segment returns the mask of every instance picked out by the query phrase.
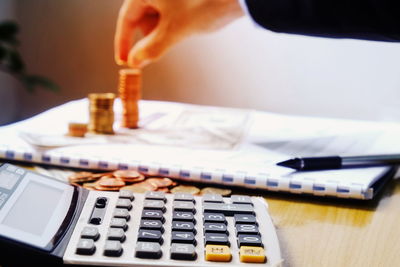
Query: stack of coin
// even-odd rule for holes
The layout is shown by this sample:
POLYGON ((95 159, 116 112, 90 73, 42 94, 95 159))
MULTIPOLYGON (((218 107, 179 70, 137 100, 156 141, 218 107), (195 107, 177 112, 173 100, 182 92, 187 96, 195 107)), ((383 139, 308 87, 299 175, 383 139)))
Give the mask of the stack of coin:
POLYGON ((109 134, 113 134, 114 113, 113 106, 116 95, 112 93, 96 93, 94 94, 89 94, 88 99, 89 97, 89 107, 90 117, 88 129, 89 131, 94 133, 109 134))
POLYGON ((122 105, 122 121, 121 123, 122 127, 131 128, 131 129, 138 128, 139 112, 138 102, 141 97, 141 69, 121 69, 119 73, 119 93, 122 105))
POLYGON ((85 123, 78 123, 72 122, 68 124, 68 135, 75 137, 84 137, 87 131, 87 124, 85 123))

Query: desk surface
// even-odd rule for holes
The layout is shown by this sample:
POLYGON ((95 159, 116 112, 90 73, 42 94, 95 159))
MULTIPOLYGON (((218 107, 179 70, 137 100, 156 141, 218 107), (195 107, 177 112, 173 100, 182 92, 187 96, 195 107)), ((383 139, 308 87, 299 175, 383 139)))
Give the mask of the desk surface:
POLYGON ((266 198, 270 207, 270 213, 276 226, 281 245, 282 255, 285 260, 285 266, 301 267, 340 266, 399 266, 400 262, 400 178, 390 182, 376 200, 369 202, 351 202, 347 201, 288 195, 268 194, 266 198))

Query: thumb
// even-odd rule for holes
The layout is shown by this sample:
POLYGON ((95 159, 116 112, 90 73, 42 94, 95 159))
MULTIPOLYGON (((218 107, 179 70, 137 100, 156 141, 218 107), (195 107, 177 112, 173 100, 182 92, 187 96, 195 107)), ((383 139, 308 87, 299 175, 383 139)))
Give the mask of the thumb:
POLYGON ((169 49, 175 42, 173 37, 174 33, 167 33, 165 27, 158 26, 150 33, 137 42, 132 48, 129 53, 128 58, 128 64, 130 67, 139 68, 143 67, 156 60, 166 53, 169 49))

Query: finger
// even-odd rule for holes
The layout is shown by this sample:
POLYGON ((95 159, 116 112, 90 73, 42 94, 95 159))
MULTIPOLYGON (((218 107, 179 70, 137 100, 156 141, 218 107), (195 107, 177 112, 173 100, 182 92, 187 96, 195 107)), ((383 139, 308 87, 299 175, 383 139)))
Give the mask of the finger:
POLYGON ((143 7, 139 1, 135 0, 125 0, 120 10, 118 17, 115 37, 114 41, 115 57, 117 64, 124 64, 127 60, 129 52, 133 44, 133 36, 135 32, 138 27, 138 22, 143 12, 143 7))

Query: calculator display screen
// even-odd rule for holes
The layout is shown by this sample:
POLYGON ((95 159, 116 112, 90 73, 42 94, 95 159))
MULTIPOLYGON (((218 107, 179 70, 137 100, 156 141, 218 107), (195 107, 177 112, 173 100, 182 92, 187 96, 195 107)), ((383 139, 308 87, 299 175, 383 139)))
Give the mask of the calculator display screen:
POLYGON ((73 194, 73 187, 67 184, 31 172, 27 172, 23 175, 19 175, 19 177, 15 177, 17 182, 12 186, 4 187, 0 188, 0 193, 7 196, 0 207, 0 237, 2 236, 37 247, 44 249, 49 249, 49 244, 56 234, 67 214, 73 194))

